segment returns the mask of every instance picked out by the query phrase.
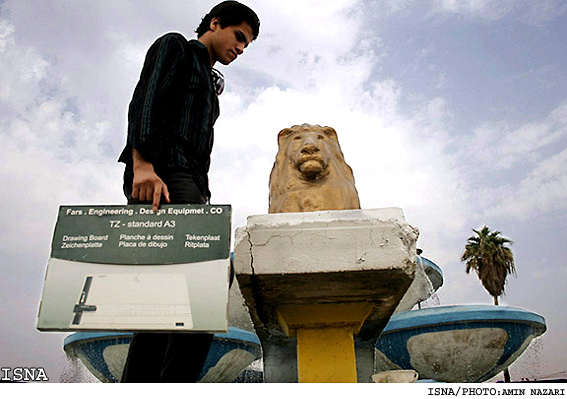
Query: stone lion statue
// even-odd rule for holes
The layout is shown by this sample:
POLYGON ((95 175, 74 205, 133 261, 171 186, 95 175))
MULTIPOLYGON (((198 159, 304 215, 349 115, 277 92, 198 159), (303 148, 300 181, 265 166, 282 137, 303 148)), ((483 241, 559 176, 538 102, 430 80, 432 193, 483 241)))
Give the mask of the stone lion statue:
POLYGON ((303 124, 284 129, 278 133, 278 151, 274 165, 270 175, 269 213, 305 212, 327 210, 360 209, 360 204, 352 170, 346 163, 338 141, 337 133, 333 128, 316 125, 303 124))

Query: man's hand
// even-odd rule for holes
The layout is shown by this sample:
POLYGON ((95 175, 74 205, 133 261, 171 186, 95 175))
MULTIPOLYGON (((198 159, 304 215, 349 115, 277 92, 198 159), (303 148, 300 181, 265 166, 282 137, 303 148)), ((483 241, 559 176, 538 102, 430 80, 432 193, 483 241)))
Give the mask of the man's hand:
POLYGON ((134 175, 133 182, 132 198, 142 201, 152 202, 154 211, 157 211, 159 206, 162 194, 163 194, 167 203, 170 203, 169 193, 166 185, 155 172, 152 164, 145 160, 137 150, 133 148, 132 150, 134 175))

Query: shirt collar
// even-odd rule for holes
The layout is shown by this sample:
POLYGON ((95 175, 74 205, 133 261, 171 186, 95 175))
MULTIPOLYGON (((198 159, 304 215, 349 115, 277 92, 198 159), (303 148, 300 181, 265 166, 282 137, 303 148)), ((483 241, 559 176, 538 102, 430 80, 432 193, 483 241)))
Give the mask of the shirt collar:
POLYGON ((189 41, 189 45, 194 47, 196 50, 196 52, 201 59, 201 60, 207 67, 210 71, 212 68, 211 63, 211 59, 209 51, 206 45, 199 41, 200 40, 193 39, 189 41))

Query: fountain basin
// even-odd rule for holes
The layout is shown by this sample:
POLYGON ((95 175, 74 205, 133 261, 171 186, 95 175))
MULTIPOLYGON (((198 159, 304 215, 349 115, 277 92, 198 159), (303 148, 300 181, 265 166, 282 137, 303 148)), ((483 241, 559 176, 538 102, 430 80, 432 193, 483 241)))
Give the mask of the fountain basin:
MULTIPOLYGON (((133 333, 95 333, 79 332, 67 336, 64 341, 64 350, 68 356, 74 359, 78 358, 94 376, 103 382, 118 382, 121 376, 131 338, 133 333)), ((198 382, 232 382, 255 360, 261 358, 261 348, 259 339, 253 333, 229 326, 228 333, 216 333, 204 367, 198 382)))
POLYGON ((395 314, 390 320, 376 344, 376 371, 382 371, 400 369, 412 369, 418 371, 420 379, 429 379, 442 382, 483 382, 497 375, 517 359, 529 345, 534 338, 543 334, 546 330, 545 320, 542 316, 519 308, 485 305, 460 305, 456 306, 436 307, 395 314))
POLYGON ((419 255, 415 257, 417 261, 413 280, 403 297, 397 306, 394 313, 401 313, 409 311, 417 304, 429 299, 443 284, 443 274, 440 268, 434 263, 428 259, 419 255))
POLYGON ((444 279, 442 271, 435 263, 428 259, 422 256, 418 256, 417 259, 422 264, 425 273, 430 281, 432 285, 433 291, 437 291, 443 284, 444 279))

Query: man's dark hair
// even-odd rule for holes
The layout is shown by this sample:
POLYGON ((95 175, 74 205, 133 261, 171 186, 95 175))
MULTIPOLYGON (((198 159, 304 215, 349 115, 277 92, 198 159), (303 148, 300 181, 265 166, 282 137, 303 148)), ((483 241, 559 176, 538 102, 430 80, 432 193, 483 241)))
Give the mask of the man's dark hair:
POLYGON ((221 28, 234 25, 238 25, 245 21, 249 24, 252 29, 253 35, 253 40, 257 39, 259 32, 260 22, 258 17, 254 11, 247 6, 235 1, 223 1, 215 6, 208 14, 204 16, 196 31, 199 38, 210 29, 210 23, 213 18, 219 18, 221 28))

